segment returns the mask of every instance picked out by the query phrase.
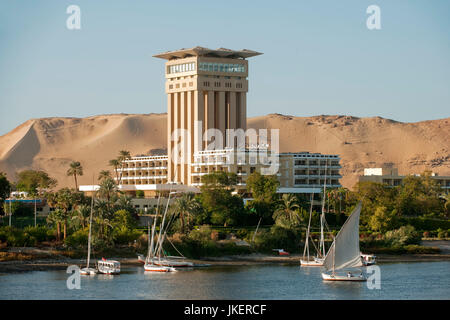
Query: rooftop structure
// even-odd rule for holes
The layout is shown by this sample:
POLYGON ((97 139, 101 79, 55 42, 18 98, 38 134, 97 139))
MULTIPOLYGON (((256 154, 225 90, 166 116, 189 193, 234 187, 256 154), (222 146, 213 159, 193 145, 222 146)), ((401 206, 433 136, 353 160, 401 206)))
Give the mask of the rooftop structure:
POLYGON ((173 51, 169 51, 159 54, 154 55, 153 57, 159 58, 167 60, 182 59, 196 56, 220 58, 243 59, 263 54, 258 52, 250 50, 245 49, 241 50, 232 50, 224 48, 212 49, 196 46, 197 47, 187 49, 183 48, 178 50, 173 51))

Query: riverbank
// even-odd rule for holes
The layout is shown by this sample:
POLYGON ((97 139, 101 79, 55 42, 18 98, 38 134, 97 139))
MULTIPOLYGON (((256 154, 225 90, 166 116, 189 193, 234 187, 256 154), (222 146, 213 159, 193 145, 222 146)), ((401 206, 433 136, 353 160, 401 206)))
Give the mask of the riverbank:
MULTIPOLYGON (((260 254, 251 254, 249 255, 215 257, 209 257, 191 260, 197 267, 204 267, 209 265, 214 266, 238 266, 264 264, 292 264, 298 265, 301 255, 280 256, 276 256, 260 254)), ((31 271, 65 270, 70 265, 75 265, 82 266, 86 263, 85 259, 59 258, 57 259, 41 259, 17 261, 18 260, 6 261, 0 262, 0 273, 9 273, 31 271)), ((377 262, 381 264, 386 263, 415 262, 425 262, 450 261, 450 254, 436 254, 394 255, 383 255, 377 255, 377 262)), ((110 259, 119 260, 122 266, 141 266, 142 264, 135 258, 127 258, 113 257, 110 259)))

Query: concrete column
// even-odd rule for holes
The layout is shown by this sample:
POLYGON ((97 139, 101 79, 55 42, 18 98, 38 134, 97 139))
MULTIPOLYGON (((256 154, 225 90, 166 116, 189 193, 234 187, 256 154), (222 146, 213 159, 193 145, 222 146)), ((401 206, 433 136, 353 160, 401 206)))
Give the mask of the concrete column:
MULTIPOLYGON (((206 119, 207 123, 205 129, 206 130, 213 128, 215 128, 215 115, 214 96, 214 91, 208 91, 207 98, 207 112, 206 119)), ((206 144, 207 145, 211 142, 207 141, 206 144)))
POLYGON ((236 129, 236 121, 237 117, 236 110, 236 92, 230 92, 230 106, 229 110, 230 114, 229 117, 230 121, 229 128, 232 129, 236 129))
MULTIPOLYGON (((174 112, 173 116, 174 120, 174 126, 173 131, 174 131, 179 128, 180 128, 180 93, 176 92, 178 93, 174 93, 174 112)), ((179 154, 173 154, 174 168, 174 177, 173 181, 178 182, 179 180, 180 173, 179 162, 177 159, 178 156, 179 158, 179 154)), ((175 146, 178 142, 177 141, 173 141, 173 145, 175 146)))
POLYGON ((189 135, 187 145, 187 151, 188 155, 187 160, 187 184, 189 185, 192 183, 191 176, 192 169, 191 165, 193 161, 194 139, 194 105, 195 107, 194 100, 194 91, 188 91, 187 94, 187 129, 190 134, 189 135))
POLYGON ((168 156, 168 175, 167 179, 172 182, 173 176, 173 168, 172 161, 169 160, 172 158, 172 153, 173 145, 171 141, 171 136, 174 124, 173 123, 173 102, 174 96, 173 98, 174 93, 169 93, 168 96, 168 102, 167 129, 167 134, 168 156))
POLYGON ((195 91, 193 92, 194 98, 194 121, 201 121, 198 128, 194 128, 194 152, 201 151, 203 150, 203 143, 202 138, 205 126, 204 119, 204 108, 205 110, 203 92, 201 91, 195 91))
MULTIPOLYGON (((183 135, 180 141, 182 142, 181 146, 182 151, 181 156, 182 156, 179 170, 180 170, 180 180, 184 185, 185 181, 185 176, 186 162, 187 152, 186 148, 187 144, 187 140, 186 142, 187 137, 183 134, 183 135)), ((180 95, 180 125, 179 129, 186 129, 186 121, 187 123, 186 114, 186 92, 181 92, 180 95)))
POLYGON ((240 95, 240 106, 241 128, 245 131, 247 128, 247 114, 246 109, 247 111, 246 100, 246 92, 241 92, 240 95))
POLYGON ((218 106, 217 111, 218 109, 218 114, 216 115, 218 119, 218 129, 222 132, 223 136, 223 142, 222 140, 223 147, 226 147, 226 113, 225 96, 225 92, 222 91, 218 93, 219 95, 218 102, 218 106))

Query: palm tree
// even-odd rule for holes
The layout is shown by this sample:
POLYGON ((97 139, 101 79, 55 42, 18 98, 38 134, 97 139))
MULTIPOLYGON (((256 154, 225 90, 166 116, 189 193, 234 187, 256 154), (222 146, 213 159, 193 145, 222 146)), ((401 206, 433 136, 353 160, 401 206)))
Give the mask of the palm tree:
POLYGON ((119 161, 121 168, 121 172, 119 176, 119 179, 118 184, 121 184, 121 182, 123 171, 123 165, 124 161, 130 159, 131 157, 130 152, 125 150, 121 150, 117 159, 119 161))
POLYGON ((63 225, 63 238, 66 239, 67 233, 67 222, 69 216, 69 212, 73 207, 75 203, 75 196, 73 192, 68 188, 63 188, 57 192, 56 201, 57 199, 57 206, 61 211, 62 209, 63 225))
POLYGON ((98 191, 99 196, 102 198, 106 199, 107 202, 110 207, 112 198, 117 194, 118 191, 117 186, 112 178, 106 178, 100 183, 100 187, 98 191))
POLYGON ((199 204, 195 198, 194 193, 190 192, 188 193, 184 193, 182 196, 175 199, 173 209, 176 212, 178 212, 181 223, 181 232, 183 233, 185 232, 184 228, 186 219, 188 225, 193 215, 197 212, 199 208, 199 204))
POLYGON ((100 172, 98 178, 99 181, 101 181, 107 178, 111 178, 111 174, 109 170, 103 170, 101 171, 100 172))
POLYGON ((109 165, 113 167, 116 177, 117 184, 119 181, 118 170, 117 172, 119 165, 120 167, 120 163, 119 160, 115 159, 111 159, 113 160, 109 160, 109 165))
POLYGON ((89 218, 90 212, 90 206, 83 204, 82 204, 74 211, 74 215, 72 218, 72 220, 78 220, 83 229, 84 229, 86 225, 89 218))
POLYGON ((57 241, 60 241, 61 239, 61 224, 64 220, 64 213, 62 209, 56 209, 53 211, 51 211, 47 217, 47 223, 56 225, 57 233, 56 237, 57 241))
POLYGON ((108 235, 108 227, 112 227, 111 220, 113 219, 110 207, 110 203, 105 199, 97 199, 95 202, 95 214, 96 224, 99 228, 99 237, 105 239, 108 235))
POLYGON ((299 222, 299 218, 297 209, 299 208, 296 198, 293 194, 283 194, 282 198, 278 207, 275 211, 273 215, 274 220, 282 225, 291 226, 299 222))
POLYGON ((135 213, 135 209, 131 201, 132 198, 128 196, 125 194, 121 194, 115 204, 116 210, 125 210, 131 213, 131 214, 135 213))
POLYGON ((74 177, 75 185, 75 189, 78 190, 77 178, 77 174, 78 176, 82 176, 83 174, 83 169, 79 161, 72 161, 69 166, 69 168, 67 171, 67 176, 72 176, 74 177))

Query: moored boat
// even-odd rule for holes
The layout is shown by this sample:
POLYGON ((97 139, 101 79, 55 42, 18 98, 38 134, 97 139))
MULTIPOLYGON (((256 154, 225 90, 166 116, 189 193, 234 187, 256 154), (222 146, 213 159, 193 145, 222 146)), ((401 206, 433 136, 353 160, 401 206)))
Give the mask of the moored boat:
POLYGON ((98 272, 102 274, 120 274, 120 262, 103 258, 97 262, 98 270, 98 272))
POLYGON ((359 220, 362 204, 360 201, 356 207, 348 218, 335 238, 324 260, 324 266, 326 271, 321 274, 324 281, 366 281, 367 279, 360 269, 356 274, 352 269, 364 266, 363 265, 359 244, 359 220))
POLYGON ((362 254, 361 252, 361 256, 364 266, 368 266, 376 264, 376 256, 372 254, 362 254))
POLYGON ((148 265, 147 262, 144 266, 144 270, 146 271, 153 272, 174 272, 178 271, 176 269, 172 267, 166 266, 157 265, 149 263, 148 265))

